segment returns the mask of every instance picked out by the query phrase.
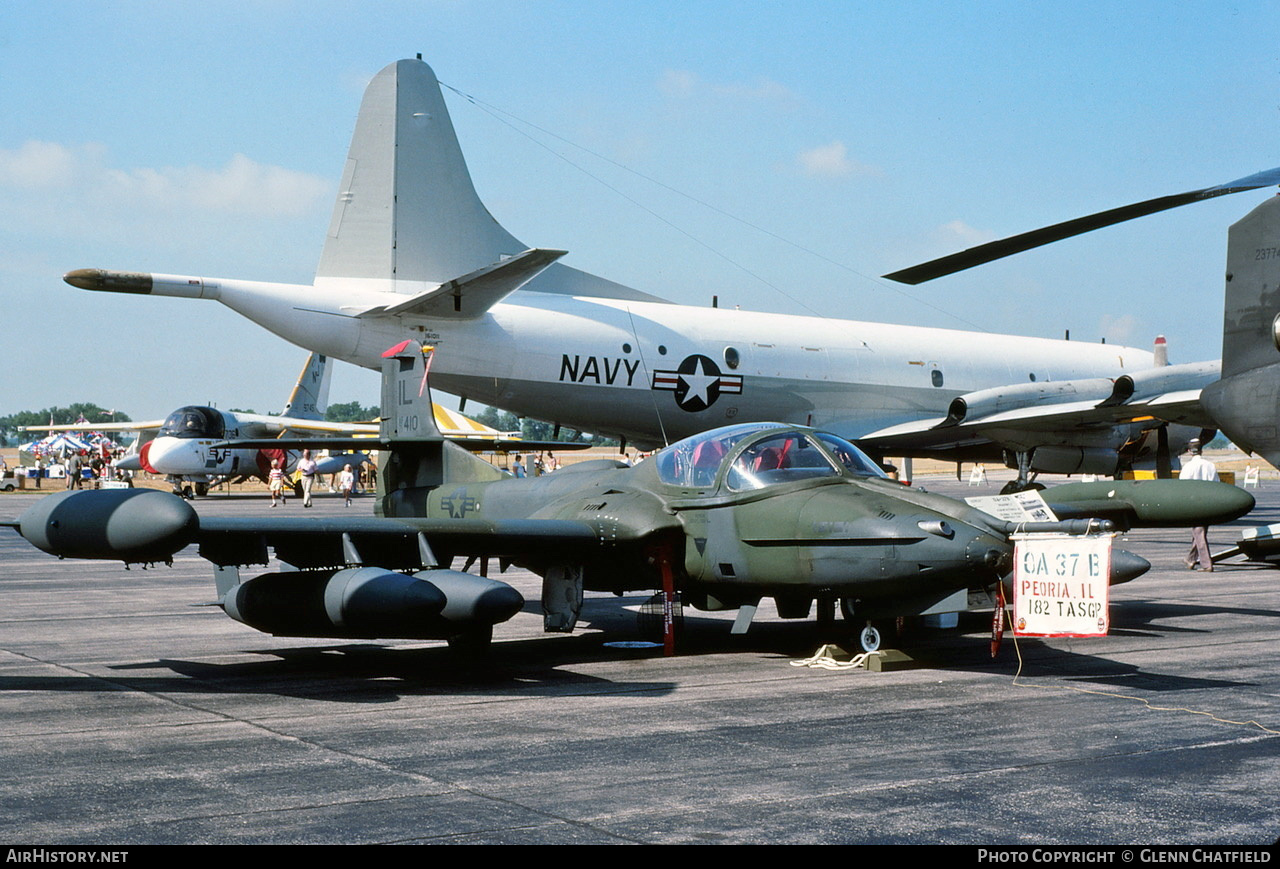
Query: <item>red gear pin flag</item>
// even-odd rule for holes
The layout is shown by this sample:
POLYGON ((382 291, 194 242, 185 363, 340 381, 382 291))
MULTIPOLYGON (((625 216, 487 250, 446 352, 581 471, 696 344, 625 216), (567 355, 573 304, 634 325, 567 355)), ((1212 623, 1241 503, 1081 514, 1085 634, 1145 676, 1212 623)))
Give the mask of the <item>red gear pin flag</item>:
POLYGON ((993 660, 997 655, 1001 645, 1004 627, 1005 604, 1004 587, 1002 582, 996 582, 996 606, 993 614, 991 643, 990 644, 990 653, 993 660))

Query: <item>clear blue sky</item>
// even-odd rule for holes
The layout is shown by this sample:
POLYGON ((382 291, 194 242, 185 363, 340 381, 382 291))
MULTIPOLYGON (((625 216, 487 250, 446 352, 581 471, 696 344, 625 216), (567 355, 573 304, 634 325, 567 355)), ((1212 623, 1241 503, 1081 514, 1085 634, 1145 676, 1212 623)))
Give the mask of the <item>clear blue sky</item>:
MULTIPOLYGON (((510 114, 501 119, 450 93, 446 96, 478 189, 494 215, 527 244, 570 250, 566 262, 670 299, 756 309, 993 331, 1147 346, 1158 332, 1168 335, 1174 362, 1218 358, 1226 228, 1274 190, 1243 194, 1144 219, 904 292, 874 276, 983 241, 1135 200, 1216 184, 1280 164, 1280 3, 790 2, 404 2, 118 3, 5 0, 0 18, 0 414, 89 399, 144 419, 194 401, 278 411, 305 354, 214 303, 87 293, 61 283, 67 269, 90 267, 307 283, 311 280, 364 83, 385 64, 420 52, 444 82, 510 114), (602 156, 766 231, 766 235, 600 160, 602 156), (578 150, 521 123, 533 124, 588 150, 578 150)), ((376 377, 343 365, 332 399, 376 402, 376 377)))

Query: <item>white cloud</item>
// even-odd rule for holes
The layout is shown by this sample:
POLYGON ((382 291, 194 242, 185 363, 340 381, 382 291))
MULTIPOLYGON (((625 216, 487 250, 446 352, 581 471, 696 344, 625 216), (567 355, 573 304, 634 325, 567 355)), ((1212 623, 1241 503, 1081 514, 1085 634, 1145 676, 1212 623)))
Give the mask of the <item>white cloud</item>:
POLYGON ((197 166, 123 169, 109 166, 105 148, 92 144, 71 147, 51 142, 28 141, 16 150, 0 150, 0 189, 69 193, 86 203, 166 212, 188 211, 261 217, 293 217, 311 212, 330 191, 329 181, 281 167, 259 163, 238 153, 222 167, 213 169, 197 166))
POLYGON ((797 161, 806 175, 822 178, 845 178, 857 174, 864 175, 877 174, 877 170, 873 167, 858 162, 849 157, 846 145, 842 142, 837 141, 802 151, 797 156, 797 161))
POLYGON ((1100 319, 1100 333, 1109 343, 1130 345, 1139 325, 1135 316, 1131 315, 1114 316, 1109 314, 1104 314, 1100 319))
POLYGON ((698 83, 697 77, 689 71, 667 69, 663 74, 658 84, 660 92, 666 95, 676 97, 686 97, 693 93, 698 83))
POLYGON ((980 230, 971 226, 960 220, 955 220, 941 226, 938 233, 944 245, 967 248, 995 240, 995 234, 986 230, 980 230))
MULTIPOLYGON (((0 185, 28 189, 36 189, 67 186, 73 181, 76 167, 82 157, 70 149, 56 143, 31 140, 15 150, 0 150, 0 185)), ((88 157, 88 150, 83 150, 82 154, 88 157)))
POLYGON ((777 82, 761 77, 750 83, 715 83, 706 81, 690 71, 669 69, 663 72, 658 84, 659 90, 665 95, 678 98, 707 97, 723 97, 780 103, 790 102, 796 99, 795 95, 786 87, 777 82))

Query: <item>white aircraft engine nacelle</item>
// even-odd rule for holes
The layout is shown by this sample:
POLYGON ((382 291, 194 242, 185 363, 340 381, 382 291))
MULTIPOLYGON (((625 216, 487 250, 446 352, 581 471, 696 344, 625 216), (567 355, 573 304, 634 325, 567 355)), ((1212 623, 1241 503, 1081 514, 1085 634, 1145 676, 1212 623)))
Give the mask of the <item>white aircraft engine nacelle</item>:
POLYGON ((1132 400, 1144 400, 1166 393, 1179 390, 1200 389, 1219 379, 1221 372, 1221 362, 1217 360, 1209 362, 1181 364, 1148 369, 1116 378, 1112 393, 1102 405, 1107 406, 1126 403, 1132 400))
MULTIPOLYGON (((1031 469, 1038 472, 1061 474, 1090 474, 1111 476, 1119 471, 1120 459, 1117 451, 1105 448, 1064 446, 1054 445, 1037 447, 1031 455, 1031 469)), ((1017 467, 1016 461, 1011 464, 1006 462, 1009 467, 1017 467)))
POLYGON ((1004 412, 1042 405, 1052 405, 1080 401, 1100 402, 1112 395, 1114 383, 1108 378, 1088 378, 1082 379, 1041 383, 1037 382, 979 390, 956 397, 949 405, 947 418, 941 425, 954 425, 964 422, 971 422, 1004 412))

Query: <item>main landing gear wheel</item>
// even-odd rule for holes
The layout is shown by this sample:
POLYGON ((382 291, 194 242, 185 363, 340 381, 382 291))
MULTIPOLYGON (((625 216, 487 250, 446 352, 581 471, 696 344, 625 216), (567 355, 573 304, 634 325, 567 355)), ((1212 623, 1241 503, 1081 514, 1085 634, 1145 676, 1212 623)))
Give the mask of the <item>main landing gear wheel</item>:
POLYGON ((857 611, 857 599, 847 597, 840 599, 840 610, 845 621, 855 624, 861 620, 865 625, 857 634, 857 639, 862 651, 867 652, 877 651, 880 647, 882 642, 882 635, 879 629, 870 621, 859 615, 857 611))
POLYGON ((871 624, 867 623, 858 634, 859 645, 864 652, 873 652, 878 650, 881 645, 881 635, 879 630, 871 624))

